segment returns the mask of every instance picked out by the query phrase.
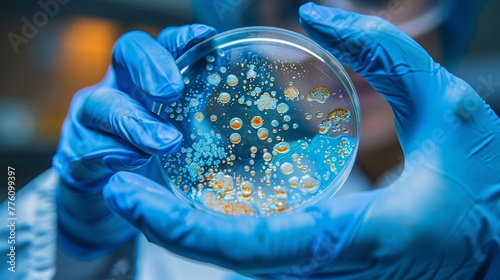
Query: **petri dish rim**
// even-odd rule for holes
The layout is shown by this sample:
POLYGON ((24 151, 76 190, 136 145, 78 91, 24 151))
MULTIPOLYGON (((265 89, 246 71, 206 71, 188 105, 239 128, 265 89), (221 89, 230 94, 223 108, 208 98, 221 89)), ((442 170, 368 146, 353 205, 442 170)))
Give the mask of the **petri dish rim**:
MULTIPOLYGON (((292 214, 316 203, 320 200, 327 199, 335 194, 345 182, 353 168, 359 146, 359 138, 361 127, 361 120, 359 101, 352 81, 349 79, 346 71, 338 59, 334 57, 331 53, 309 38, 303 35, 284 29, 266 26, 251 26, 230 30, 213 36, 195 45, 177 59, 176 63, 180 70, 181 74, 185 73, 189 68, 192 62, 202 58, 215 50, 239 45, 243 43, 274 43, 286 45, 293 48, 298 49, 312 56, 329 67, 342 84, 348 95, 353 114, 356 121, 355 133, 357 142, 352 153, 352 157, 346 163, 345 170, 339 174, 331 184, 334 185, 341 184, 331 192, 325 191, 322 195, 317 195, 299 207, 277 214, 282 215, 292 214)), ((227 215, 204 206, 200 202, 190 200, 180 191, 176 185, 171 182, 163 168, 160 157, 158 155, 157 160, 160 166, 162 174, 170 188, 174 189, 174 193, 182 200, 193 207, 212 214, 224 217, 239 217, 239 215, 227 215)), ((151 110, 158 115, 162 112, 164 104, 154 103, 151 110)), ((261 215, 255 215, 255 217, 261 217, 261 215)))

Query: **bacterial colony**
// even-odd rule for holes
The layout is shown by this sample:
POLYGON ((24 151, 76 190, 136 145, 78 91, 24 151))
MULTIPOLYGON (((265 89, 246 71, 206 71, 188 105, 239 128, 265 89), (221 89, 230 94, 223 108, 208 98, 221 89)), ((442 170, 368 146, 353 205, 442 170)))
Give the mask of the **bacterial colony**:
POLYGON ((218 50, 193 64, 183 71, 185 88, 183 96, 175 103, 165 107, 164 116, 184 134, 183 146, 178 153, 160 158, 172 187, 177 189, 191 202, 225 214, 245 215, 266 215, 295 209, 329 188, 338 188, 335 180, 355 152, 356 142, 350 130, 354 126, 348 102, 344 100, 341 91, 328 84, 329 78, 311 66, 312 62, 291 62, 286 59, 271 61, 262 53, 218 50))

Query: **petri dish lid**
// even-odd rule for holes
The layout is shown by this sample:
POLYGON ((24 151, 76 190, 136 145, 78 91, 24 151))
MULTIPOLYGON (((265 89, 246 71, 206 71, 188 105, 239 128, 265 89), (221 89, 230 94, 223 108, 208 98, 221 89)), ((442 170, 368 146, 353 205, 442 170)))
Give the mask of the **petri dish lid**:
POLYGON ((352 169, 359 145, 360 120, 359 102, 353 84, 341 64, 333 55, 305 36, 280 28, 255 26, 236 29, 219 34, 198 44, 179 57, 177 64, 184 79, 184 92, 178 101, 172 104, 154 104, 152 110, 174 125, 184 136, 182 147, 175 155, 158 156, 163 176, 176 195, 194 207, 210 212, 222 214, 262 216, 294 212, 331 196, 342 186, 352 169))

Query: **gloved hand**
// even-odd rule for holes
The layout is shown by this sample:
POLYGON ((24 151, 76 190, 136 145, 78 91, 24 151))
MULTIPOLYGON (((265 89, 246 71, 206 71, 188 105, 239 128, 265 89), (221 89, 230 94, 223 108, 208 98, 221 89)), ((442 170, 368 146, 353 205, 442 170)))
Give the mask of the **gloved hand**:
MULTIPOLYGON (((102 82, 97 85, 82 90, 75 95, 62 130, 60 144, 53 160, 53 165, 62 182, 58 191, 58 219, 60 247, 67 253, 80 257, 90 258, 106 253, 134 237, 138 233, 134 228, 108 210, 102 198, 102 188, 111 176, 121 170, 134 171, 144 166, 149 162, 153 155, 174 153, 178 149, 182 140, 182 135, 171 125, 148 110, 153 101, 168 104, 174 102, 181 94, 183 87, 183 80, 174 60, 195 44, 215 34, 215 30, 203 25, 186 26, 168 28, 161 32, 156 40, 144 32, 131 32, 124 35, 117 41, 113 53, 113 62, 102 82)), ((152 175, 148 165, 143 171, 152 175)))
POLYGON ((301 23, 310 36, 363 77, 388 100, 394 111, 399 139, 405 155, 405 166, 401 177, 389 186, 375 191, 334 197, 292 215, 280 215, 261 218, 247 217, 220 217, 194 210, 182 203, 163 187, 135 174, 120 172, 112 177, 103 192, 105 201, 114 212, 126 219, 144 233, 150 241, 184 256, 229 268, 254 276, 275 279, 496 279, 500 276, 500 120, 470 86, 441 67, 413 40, 391 24, 379 18, 361 15, 306 3, 300 10, 301 23))

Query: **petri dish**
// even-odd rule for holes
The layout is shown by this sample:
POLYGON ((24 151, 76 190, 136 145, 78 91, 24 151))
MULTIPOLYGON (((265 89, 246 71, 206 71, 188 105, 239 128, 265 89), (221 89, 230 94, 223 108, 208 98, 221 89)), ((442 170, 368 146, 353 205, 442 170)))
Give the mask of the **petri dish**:
POLYGON ((360 111, 357 95, 350 79, 337 59, 309 38, 287 30, 270 27, 245 27, 221 33, 198 44, 189 50, 178 59, 177 63, 184 80, 184 93, 174 104, 153 104, 153 111, 175 126, 184 136, 182 147, 175 155, 158 157, 165 180, 174 193, 192 206, 209 212, 222 214, 263 216, 294 212, 331 196, 342 186, 352 169, 358 149, 360 126, 360 111))

